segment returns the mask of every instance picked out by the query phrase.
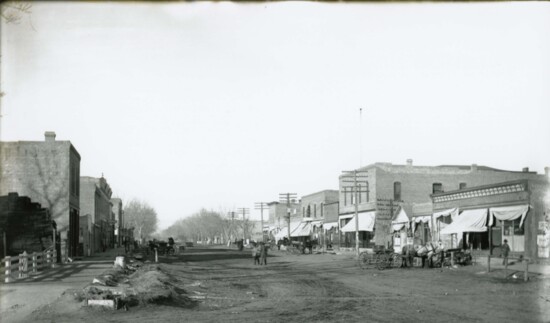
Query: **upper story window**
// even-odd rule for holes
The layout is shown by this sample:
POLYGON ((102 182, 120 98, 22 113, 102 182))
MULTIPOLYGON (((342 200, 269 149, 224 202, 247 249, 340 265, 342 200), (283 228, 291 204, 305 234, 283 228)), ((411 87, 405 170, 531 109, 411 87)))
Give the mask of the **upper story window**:
POLYGON ((313 212, 315 219, 317 215, 317 206, 316 208, 317 204, 312 205, 314 206, 314 212, 313 212))
POLYGON ((320 206, 320 217, 323 217, 324 215, 324 203, 321 203, 320 206))
POLYGON ((344 197, 344 206, 348 205, 347 204, 347 187, 343 187, 344 197))
POLYGON ((440 183, 433 183, 432 188, 432 190, 433 194, 445 192, 443 190, 443 185, 440 183))
POLYGON ((459 189, 465 189, 467 186, 467 184, 465 183, 460 183, 459 185, 459 189))
POLYGON ((309 204, 307 207, 307 217, 310 217, 311 215, 311 208, 309 204))
POLYGON ((370 197, 369 194, 370 196, 369 186, 369 182, 366 182, 365 185, 365 202, 369 202, 370 197))
POLYGON ((401 183, 399 182, 394 182, 394 200, 401 200, 401 183))
POLYGON ((362 202, 362 188, 361 184, 359 184, 357 185, 357 189, 358 203, 361 204, 362 202))

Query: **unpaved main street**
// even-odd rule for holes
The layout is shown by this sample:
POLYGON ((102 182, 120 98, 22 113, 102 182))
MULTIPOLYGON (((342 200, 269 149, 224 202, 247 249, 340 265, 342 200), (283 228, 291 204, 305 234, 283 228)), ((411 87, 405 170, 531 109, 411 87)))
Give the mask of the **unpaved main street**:
POLYGON ((85 308, 70 298, 68 292, 55 302, 35 312, 26 319, 41 322, 97 322, 101 321, 114 322, 355 322, 375 321, 380 322, 410 321, 453 322, 463 321, 474 322, 550 322, 550 282, 548 278, 534 276, 526 283, 519 279, 502 280, 502 272, 485 273, 485 268, 479 265, 454 269, 421 269, 360 270, 352 255, 323 254, 303 255, 291 255, 284 252, 271 251, 267 266, 255 266, 248 250, 240 251, 222 248, 189 248, 184 254, 172 257, 161 257, 161 269, 173 277, 173 283, 178 286, 185 295, 195 300, 195 304, 182 306, 174 304, 131 307, 128 311, 114 311, 85 308))

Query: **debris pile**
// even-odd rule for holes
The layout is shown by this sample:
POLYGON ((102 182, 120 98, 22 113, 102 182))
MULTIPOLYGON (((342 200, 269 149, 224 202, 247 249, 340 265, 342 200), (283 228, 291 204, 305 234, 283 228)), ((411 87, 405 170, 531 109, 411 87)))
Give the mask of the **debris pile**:
POLYGON ((132 264, 127 264, 126 259, 118 259, 122 257, 117 257, 114 267, 93 278, 92 284, 85 287, 81 292, 75 295, 79 301, 85 300, 87 306, 99 306, 114 309, 124 308, 126 310, 133 306, 152 304, 159 304, 186 307, 190 306, 194 303, 190 298, 186 296, 186 292, 174 284, 175 281, 166 274, 159 265, 153 264, 145 264, 139 261, 131 261, 132 264))

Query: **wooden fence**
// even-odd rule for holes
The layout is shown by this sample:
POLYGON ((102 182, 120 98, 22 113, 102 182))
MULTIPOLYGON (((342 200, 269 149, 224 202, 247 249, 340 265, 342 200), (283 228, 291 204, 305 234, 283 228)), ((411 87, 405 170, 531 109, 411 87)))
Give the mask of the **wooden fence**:
POLYGON ((4 266, 5 274, 5 282, 7 283, 15 281, 16 279, 25 278, 33 274, 37 274, 39 270, 46 268, 54 268, 56 263, 55 256, 55 251, 51 248, 39 253, 33 252, 31 255, 24 252, 18 256, 7 256, 1 261, 4 266))

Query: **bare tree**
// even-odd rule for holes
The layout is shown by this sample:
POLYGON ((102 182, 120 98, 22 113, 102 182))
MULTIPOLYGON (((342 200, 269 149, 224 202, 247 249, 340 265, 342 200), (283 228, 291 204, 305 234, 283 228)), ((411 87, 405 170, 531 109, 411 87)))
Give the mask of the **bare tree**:
POLYGON ((157 229, 158 221, 157 214, 154 208, 149 205, 146 202, 135 199, 133 199, 126 205, 125 210, 125 221, 129 227, 133 227, 135 231, 141 242, 152 235, 157 229))

